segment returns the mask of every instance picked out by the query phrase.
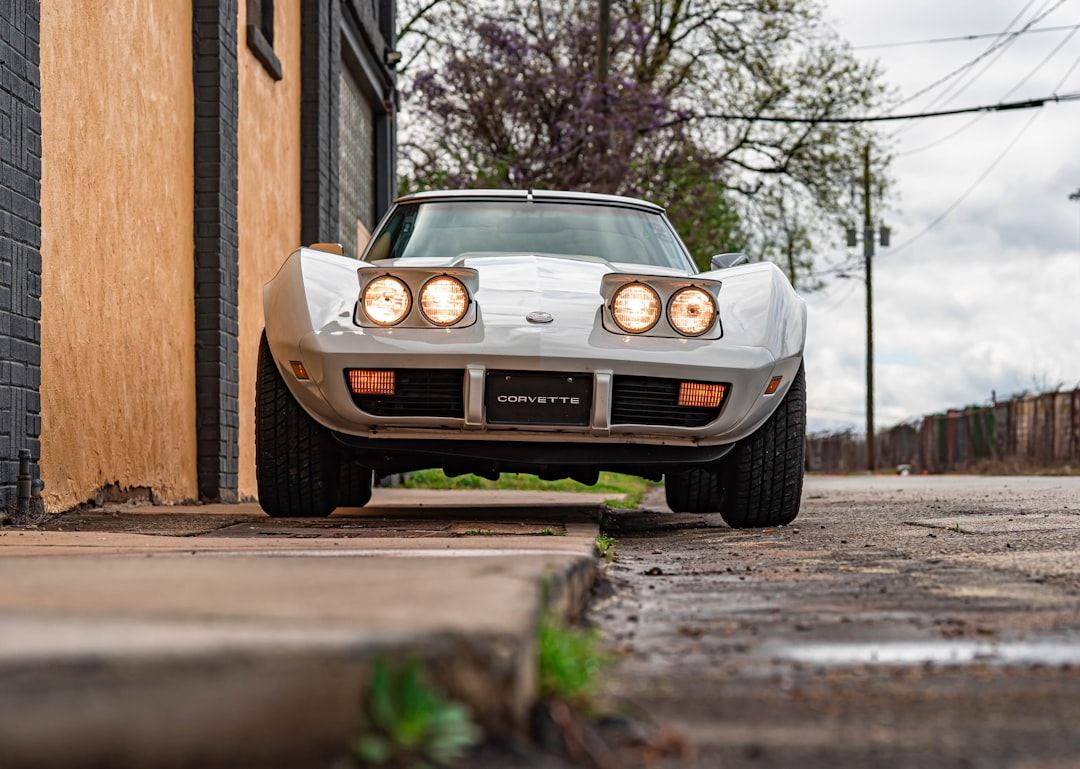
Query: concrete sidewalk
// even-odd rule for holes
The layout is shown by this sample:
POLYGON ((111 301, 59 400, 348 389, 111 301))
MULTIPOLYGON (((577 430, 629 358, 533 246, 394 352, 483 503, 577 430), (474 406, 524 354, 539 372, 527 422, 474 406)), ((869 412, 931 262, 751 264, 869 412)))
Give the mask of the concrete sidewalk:
POLYGON ((197 506, 189 508, 115 507, 61 518, 50 526, 79 531, 0 530, 0 765, 7 767, 152 766, 156 767, 314 765, 342 754, 356 727, 362 690, 374 658, 419 656, 448 695, 467 703, 489 732, 521 730, 536 692, 534 631, 545 591, 556 611, 571 615, 581 608, 593 580, 601 496, 520 492, 442 492, 378 489, 370 506, 317 520, 270 520, 255 505, 197 506))

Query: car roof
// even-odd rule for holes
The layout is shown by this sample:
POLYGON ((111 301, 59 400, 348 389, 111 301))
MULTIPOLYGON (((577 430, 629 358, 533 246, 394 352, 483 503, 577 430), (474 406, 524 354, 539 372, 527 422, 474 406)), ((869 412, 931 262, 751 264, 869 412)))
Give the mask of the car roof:
POLYGON ((653 212, 662 213, 665 209, 655 204, 639 199, 615 195, 581 192, 542 190, 474 189, 463 189, 420 192, 400 197, 394 203, 453 200, 486 200, 501 199, 593 204, 603 204, 637 208, 653 212))

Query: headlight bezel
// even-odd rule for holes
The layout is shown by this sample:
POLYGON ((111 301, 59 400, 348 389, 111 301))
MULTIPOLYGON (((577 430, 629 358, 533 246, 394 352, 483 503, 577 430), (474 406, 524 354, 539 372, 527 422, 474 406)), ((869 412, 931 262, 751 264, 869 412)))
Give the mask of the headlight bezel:
POLYGON ((661 338, 682 340, 686 342, 715 340, 723 336, 719 295, 722 284, 720 280, 698 276, 673 276, 644 273, 627 273, 611 272, 602 277, 600 291, 602 299, 601 318, 604 329, 610 333, 625 337, 628 341, 634 338, 661 338), (661 311, 659 320, 646 330, 636 331, 625 327, 615 318, 614 297, 630 284, 641 284, 654 292, 659 298, 661 311), (701 331, 683 324, 684 330, 680 330, 673 322, 671 308, 672 299, 687 289, 699 289, 707 295, 711 304, 712 316, 710 322, 701 331))
POLYGON ((354 308, 353 321, 359 328, 380 329, 390 333, 397 329, 439 329, 450 330, 468 327, 476 323, 479 311, 476 297, 479 286, 479 277, 476 269, 461 267, 393 266, 365 266, 356 269, 359 290, 354 308), (369 287, 387 276, 407 286, 411 302, 407 313, 395 323, 388 323, 385 318, 375 319, 365 308, 365 296, 369 287), (456 281, 464 291, 465 311, 450 322, 447 318, 440 318, 438 313, 425 313, 422 308, 421 293, 428 284, 442 277, 447 277, 456 281))

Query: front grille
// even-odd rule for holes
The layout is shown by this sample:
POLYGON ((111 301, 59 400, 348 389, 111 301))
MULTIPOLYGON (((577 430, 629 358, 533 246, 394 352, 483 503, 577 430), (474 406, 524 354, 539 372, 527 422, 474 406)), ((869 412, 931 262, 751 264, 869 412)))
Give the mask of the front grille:
POLYGON ((636 424, 681 427, 700 427, 712 421, 719 415, 723 404, 716 407, 687 407, 678 405, 680 382, 685 380, 648 377, 614 376, 613 386, 611 424, 636 424))
MULTIPOLYGON (((464 371, 458 369, 440 370, 394 369, 394 395, 352 394, 353 402, 362 410, 375 416, 390 417, 427 417, 464 418, 463 388, 464 371)), ((349 381, 349 371, 345 370, 346 385, 349 381)))

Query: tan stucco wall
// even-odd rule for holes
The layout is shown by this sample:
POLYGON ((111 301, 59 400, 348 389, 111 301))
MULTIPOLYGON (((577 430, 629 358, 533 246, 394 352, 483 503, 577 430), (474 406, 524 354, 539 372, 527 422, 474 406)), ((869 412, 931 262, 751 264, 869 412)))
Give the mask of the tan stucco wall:
POLYGON ((195 425, 193 272, 193 110, 190 3, 173 0, 140 0, 136 2, 45 2, 41 4, 42 178, 42 471, 48 508, 62 509, 83 501, 108 484, 150 488, 166 502, 197 496, 195 425))
POLYGON ((254 452, 254 393, 258 345, 263 326, 262 289, 291 251, 300 245, 300 1, 275 3, 274 51, 282 66, 283 80, 274 81, 246 44, 245 3, 240 2, 239 63, 239 193, 238 198, 239 268, 239 492, 242 498, 256 495, 254 452))

